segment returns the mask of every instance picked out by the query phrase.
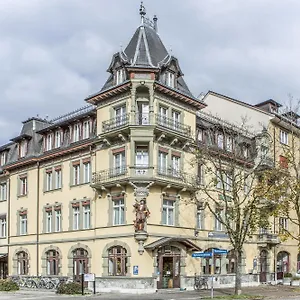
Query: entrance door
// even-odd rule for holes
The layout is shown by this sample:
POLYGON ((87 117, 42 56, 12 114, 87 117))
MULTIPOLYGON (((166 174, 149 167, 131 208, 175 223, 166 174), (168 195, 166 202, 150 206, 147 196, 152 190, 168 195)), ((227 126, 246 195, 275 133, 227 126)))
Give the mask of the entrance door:
POLYGON ((267 252, 266 250, 262 250, 260 253, 260 282, 266 282, 267 280, 267 252))
POLYGON ((169 254, 171 255, 164 255, 160 256, 159 261, 160 281, 159 279, 158 285, 157 285, 159 289, 176 288, 180 288, 180 255, 175 255, 169 254))

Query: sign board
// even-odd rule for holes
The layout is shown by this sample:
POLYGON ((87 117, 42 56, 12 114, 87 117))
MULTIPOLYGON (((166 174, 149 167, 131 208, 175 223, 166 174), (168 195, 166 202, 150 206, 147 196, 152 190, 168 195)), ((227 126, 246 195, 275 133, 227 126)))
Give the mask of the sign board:
POLYGON ((227 233, 221 232, 208 232, 208 237, 211 238, 226 239, 228 239, 229 238, 227 233))
POLYGON ((224 249, 214 249, 214 254, 227 254, 228 252, 228 250, 224 249))
POLYGON ((139 269, 140 268, 136 265, 134 266, 133 267, 133 275, 138 275, 139 269))
POLYGON ((95 281, 95 274, 93 273, 86 273, 88 274, 84 274, 84 281, 92 282, 95 281))
POLYGON ((192 257, 196 258, 200 258, 211 257, 212 255, 212 253, 210 252, 194 252, 193 254, 192 252, 192 257))

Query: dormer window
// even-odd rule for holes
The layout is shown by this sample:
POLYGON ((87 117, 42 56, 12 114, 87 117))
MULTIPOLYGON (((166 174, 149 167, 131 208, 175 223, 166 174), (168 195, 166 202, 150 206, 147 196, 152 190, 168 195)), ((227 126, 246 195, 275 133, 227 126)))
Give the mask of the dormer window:
POLYGON ((87 120, 83 122, 83 139, 85 139, 89 138, 90 134, 90 122, 91 121, 87 120))
POLYGON ((45 150, 48 151, 52 149, 52 133, 48 133, 50 134, 47 134, 46 139, 46 145, 45 150))
POLYGON ((80 137, 80 124, 78 123, 74 125, 73 130, 73 142, 75 142, 79 141, 80 137))
POLYGON ((1 153, 0 158, 0 166, 2 166, 6 164, 7 160, 7 152, 5 151, 1 153))
POLYGON ((55 148, 59 148, 61 145, 61 136, 62 132, 59 130, 58 129, 55 133, 55 148))
POLYGON ((120 68, 122 69, 118 69, 116 72, 116 85, 118 85, 125 81, 125 73, 124 69, 120 68))
POLYGON ((20 142, 19 145, 19 154, 20 158, 22 158, 26 156, 27 152, 28 141, 26 140, 24 140, 20 142))
POLYGON ((172 88, 176 87, 175 86, 175 74, 171 72, 166 72, 166 85, 167 85, 172 88))

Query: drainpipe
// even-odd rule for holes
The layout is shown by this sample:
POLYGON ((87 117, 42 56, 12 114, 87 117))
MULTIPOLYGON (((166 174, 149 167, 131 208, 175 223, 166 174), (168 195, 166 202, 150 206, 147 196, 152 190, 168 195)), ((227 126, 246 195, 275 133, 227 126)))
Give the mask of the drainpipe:
MULTIPOLYGON (((273 253, 274 259, 274 280, 276 284, 277 282, 277 267, 276 250, 276 246, 275 244, 273 253)), ((273 149, 274 165, 276 162, 276 137, 275 126, 273 129, 273 149)), ((275 221, 276 223, 276 218, 274 215, 273 224, 273 230, 275 235, 276 230, 276 226, 275 221)))
POLYGON ((39 225, 40 217, 39 213, 40 205, 40 195, 39 197, 40 189, 40 164, 41 163, 37 162, 37 208, 36 206, 37 212, 37 216, 36 231, 37 229, 36 238, 36 275, 39 276, 39 265, 40 261, 39 254, 39 225))

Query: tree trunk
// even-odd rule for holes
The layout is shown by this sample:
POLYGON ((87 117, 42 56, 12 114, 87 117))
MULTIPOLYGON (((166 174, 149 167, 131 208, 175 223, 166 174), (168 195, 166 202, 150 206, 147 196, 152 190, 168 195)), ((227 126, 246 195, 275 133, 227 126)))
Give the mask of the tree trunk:
POLYGON ((242 252, 238 250, 235 251, 236 255, 236 270, 235 287, 235 293, 236 295, 240 295, 242 291, 242 285, 241 287, 242 279, 242 271, 241 273, 242 265, 242 252))

